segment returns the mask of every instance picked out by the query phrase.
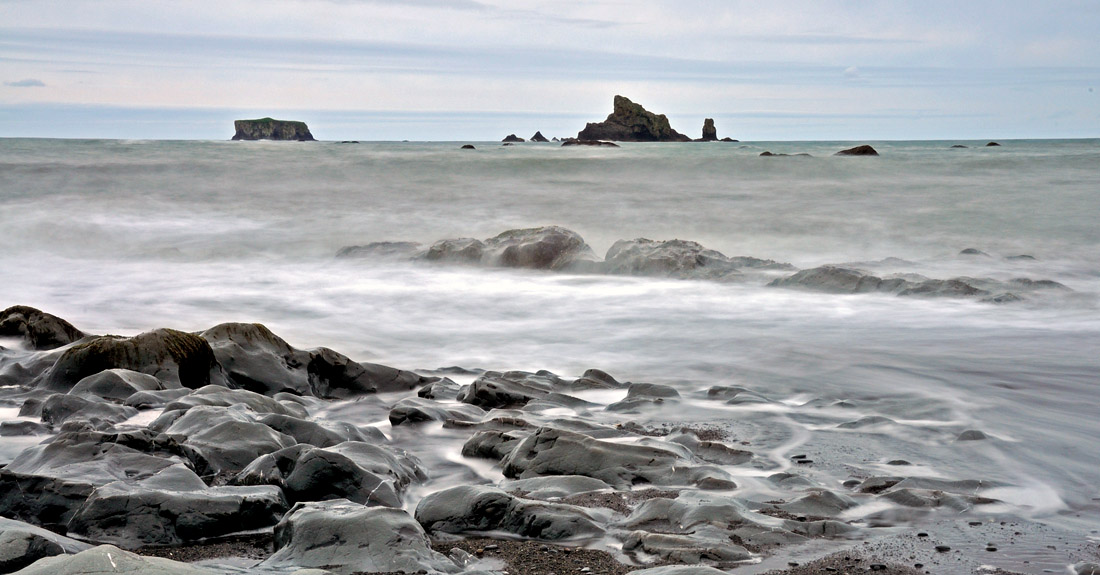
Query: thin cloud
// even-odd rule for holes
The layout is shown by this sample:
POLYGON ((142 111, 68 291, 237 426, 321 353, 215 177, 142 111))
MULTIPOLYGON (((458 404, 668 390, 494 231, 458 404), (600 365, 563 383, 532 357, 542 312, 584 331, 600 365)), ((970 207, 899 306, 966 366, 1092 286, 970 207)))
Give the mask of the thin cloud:
POLYGON ((22 88, 43 87, 47 86, 41 80, 30 78, 8 82, 4 82, 4 85, 10 87, 22 88))

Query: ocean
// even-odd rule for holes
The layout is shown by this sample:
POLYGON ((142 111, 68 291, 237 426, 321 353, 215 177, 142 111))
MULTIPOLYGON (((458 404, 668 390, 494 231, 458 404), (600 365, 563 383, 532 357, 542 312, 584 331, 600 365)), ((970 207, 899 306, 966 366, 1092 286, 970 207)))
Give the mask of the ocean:
MULTIPOLYGON (((459 149, 465 142, 265 142, 0 139, 0 308, 21 303, 60 316, 88 333, 130 335, 163 327, 195 332, 228 321, 260 322, 298 348, 330 347, 355 359, 407 369, 546 370, 570 379, 596 367, 623 381, 669 384, 679 390, 683 401, 635 418, 651 425, 718 424, 756 450, 764 465, 732 470, 742 496, 764 500, 776 495, 765 477, 795 468, 836 489, 849 478, 897 472, 888 461, 909 461, 908 476, 980 481, 997 487, 982 494, 999 501, 982 518, 1011 518, 1055 529, 1073 542, 1001 550, 997 564, 1024 572, 1059 569, 1096 549, 1100 504, 1100 140, 970 141, 659 143, 603 148, 473 142, 477 150, 459 149), (341 247, 387 241, 431 243, 451 237, 489 238, 506 230, 552 225, 574 230, 601 256, 618 239, 691 240, 729 256, 753 256, 807 268, 840 263, 882 275, 1050 280, 1069 288, 1031 292, 1020 301, 993 303, 980 298, 902 297, 889 293, 839 294, 767 286, 794 271, 775 270, 733 281, 685 280, 334 257, 341 247), (757 400, 728 404, 705 399, 711 386, 739 386, 757 400), (834 152, 864 142, 876 147, 879 157, 837 157, 834 152), (989 439, 972 443, 955 440, 965 430, 981 430, 989 439), (801 452, 815 457, 816 468, 790 463, 801 452), (763 151, 811 156, 759 157, 763 151), (860 420, 878 423, 844 428, 837 425, 860 420)), ((414 433, 388 428, 384 410, 339 408, 340 418, 379 427, 440 472, 410 493, 410 502, 451 482, 500 480, 499 469, 458 456, 462 439, 445 429, 414 433)), ((0 465, 11 460, 29 440, 0 437, 0 465)), ((872 526, 884 510, 864 508, 846 518, 872 526)), ((932 520, 894 515, 890 526, 932 520)), ((0 354, 18 351, 19 342, 4 340, 0 354)))

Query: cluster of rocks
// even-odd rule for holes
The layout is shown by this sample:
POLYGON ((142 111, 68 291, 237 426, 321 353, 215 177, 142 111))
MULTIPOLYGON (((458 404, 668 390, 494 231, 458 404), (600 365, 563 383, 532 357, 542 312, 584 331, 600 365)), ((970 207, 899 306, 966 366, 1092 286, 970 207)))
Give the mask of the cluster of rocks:
MULTIPOLYGON (((964 509, 993 502, 980 492, 997 484, 897 476, 872 476, 838 490, 790 472, 775 472, 767 480, 792 494, 787 500, 760 502, 736 497, 731 467, 776 468, 768 458, 695 429, 653 429, 631 422, 632 414, 661 412, 684 399, 668 385, 622 382, 597 369, 571 380, 546 372, 482 372, 467 385, 385 366, 355 362, 330 349, 299 350, 259 324, 226 323, 195 334, 161 329, 130 337, 86 335, 55 316, 22 305, 0 312, 0 325, 15 326, 27 349, 0 352, 1 404, 18 407, 22 422, 39 421, 30 430, 2 424, 5 434, 46 434, 43 442, 23 450, 0 473, 0 566, 23 573, 90 573, 95 565, 168 573, 239 573, 232 567, 191 566, 134 554, 151 546, 180 546, 239 532, 270 532, 273 552, 249 572, 350 574, 360 572, 482 573, 499 569, 458 548, 441 554, 432 541, 478 532, 567 544, 609 542, 637 565, 652 562, 730 567, 758 558, 762 550, 816 538, 841 538, 858 529, 843 518, 844 512, 872 499, 903 507, 964 509), (443 487, 421 499, 410 514, 402 508, 411 485, 423 485, 433 472, 416 456, 391 444, 379 429, 315 416, 337 402, 387 414, 393 428, 436 424, 465 435, 462 456, 492 462, 502 475, 497 485, 465 483, 443 487), (584 399, 592 391, 617 391, 623 399, 606 405, 584 399), (51 349, 52 344, 79 335, 78 339, 51 349), (362 401, 383 391, 385 399, 362 401), (150 409, 155 417, 134 417, 150 409)), ((733 405, 772 400, 738 387, 714 387, 699 395, 700 400, 733 405)))
MULTIPOLYGON (((335 256, 339 258, 391 259, 586 273, 704 280, 737 281, 763 276, 770 287, 798 288, 829 293, 891 293, 903 296, 974 297, 995 303, 1018 301, 1027 295, 1045 291, 1070 291, 1067 287, 1055 281, 1016 278, 1005 281, 989 278, 958 277, 947 279, 932 279, 916 274, 896 274, 881 278, 851 265, 828 265, 801 271, 787 263, 746 256, 731 257, 688 240, 652 240, 644 238, 615 241, 601 260, 577 232, 557 226, 510 230, 489 239, 461 238, 441 240, 427 247, 415 242, 380 242, 344 247, 335 256), (787 272, 797 273, 774 277, 787 272)), ((1015 256, 1011 259, 1023 259, 1031 256, 1015 256)))

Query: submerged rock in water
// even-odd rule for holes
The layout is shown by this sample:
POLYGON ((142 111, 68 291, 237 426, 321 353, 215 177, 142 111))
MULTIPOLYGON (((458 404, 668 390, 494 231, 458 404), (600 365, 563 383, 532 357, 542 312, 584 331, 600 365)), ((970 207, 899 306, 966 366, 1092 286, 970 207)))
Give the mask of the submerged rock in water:
POLYGON ((384 507, 365 507, 344 499, 322 502, 299 503, 279 522, 274 531, 275 553, 258 566, 262 567, 293 568, 320 568, 341 575, 349 575, 354 572, 406 572, 453 573, 460 570, 452 561, 431 549, 430 541, 420 524, 402 510, 384 507))
POLYGON ((821 266, 821 267, 800 271, 789 277, 774 280, 767 285, 774 287, 797 287, 832 293, 854 293, 887 292, 899 291, 909 286, 909 282, 901 279, 884 280, 878 277, 866 274, 858 270, 836 266, 821 266))
POLYGON ((577 140, 603 140, 645 142, 677 141, 676 142, 690 141, 689 137, 681 134, 672 129, 666 116, 649 112, 641 106, 620 95, 615 95, 613 103, 613 111, 603 123, 590 123, 577 135, 577 140))
POLYGON ((729 475, 717 468, 696 465, 680 451, 683 447, 672 444, 662 447, 651 445, 634 445, 601 441, 580 433, 543 426, 521 442, 503 461, 503 472, 506 477, 523 479, 547 475, 581 475, 595 478, 621 489, 640 484, 667 485, 680 485, 691 484, 719 488, 732 488, 734 484, 729 475))
POLYGON ((33 350, 51 350, 74 342, 86 337, 84 333, 65 320, 31 307, 18 305, 0 311, 0 336, 13 337, 21 337, 33 350))
MULTIPOLYGON (((363 245, 356 245, 343 247, 336 254, 335 258, 351 258, 397 260, 402 260, 414 257, 421 248, 421 244, 414 242, 388 242, 375 242, 363 245)), ((473 145, 468 147, 473 150, 473 145)))
POLYGON ((839 156, 879 156, 878 152, 870 145, 862 145, 836 152, 834 155, 839 156))
POLYGON ((620 240, 614 243, 606 254, 603 269, 606 273, 624 275, 649 276, 698 279, 723 279, 739 275, 739 271, 732 261, 722 253, 705 248, 696 242, 676 239, 663 241, 656 241, 643 238, 632 240, 620 240))
POLYGON ((487 486, 458 486, 433 493, 421 500, 416 509, 414 517, 427 531, 451 533, 503 531, 524 537, 546 540, 557 540, 587 537, 602 534, 603 530, 591 512, 576 506, 532 500, 514 496, 498 488, 487 486))
POLYGON ((566 269, 579 263, 595 260, 595 255, 579 234, 556 225, 538 228, 510 230, 484 241, 485 255, 491 264, 502 267, 555 270, 566 269))
POLYGON ((276 120, 269 117, 259 119, 249 120, 235 120, 234 125, 236 132, 231 140, 280 140, 303 141, 315 141, 306 124, 300 121, 294 121, 276 120))
POLYGON ((564 147, 569 146, 580 146, 603 147, 621 147, 614 143, 614 142, 598 140, 581 140, 570 138, 569 139, 563 140, 561 145, 564 147))

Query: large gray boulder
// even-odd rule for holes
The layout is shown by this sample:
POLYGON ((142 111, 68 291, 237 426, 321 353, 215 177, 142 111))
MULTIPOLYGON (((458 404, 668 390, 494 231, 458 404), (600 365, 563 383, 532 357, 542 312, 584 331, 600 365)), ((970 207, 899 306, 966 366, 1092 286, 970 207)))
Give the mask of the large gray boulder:
POLYGON ((234 477, 230 482, 235 485, 274 485, 282 489, 291 503, 340 499, 346 499, 358 504, 397 507, 402 505, 401 497, 408 485, 426 479, 426 474, 419 460, 411 454, 361 442, 348 442, 324 449, 306 445, 298 445, 260 456, 234 477))
POLYGON ((31 307, 16 305, 0 311, 0 336, 11 337, 21 337, 33 350, 50 350, 72 343, 81 339, 87 335, 65 320, 31 307))
POLYGON ((265 528, 276 524, 289 507, 281 491, 273 486, 231 487, 208 487, 194 474, 173 473, 179 476, 165 479, 155 477, 141 484, 115 482, 97 488, 73 516, 68 525, 69 533, 89 540, 114 544, 127 549, 135 549, 148 545, 176 545, 231 533, 265 528))
POLYGON ((855 269, 837 266, 822 266, 817 268, 799 271, 791 276, 774 280, 767 285, 774 287, 800 288, 829 293, 849 293, 898 292, 909 287, 912 283, 902 278, 886 279, 880 278, 855 269))
POLYGON ((125 369, 107 369, 82 379, 68 392, 73 395, 93 395, 101 398, 121 401, 127 399, 134 394, 141 391, 155 391, 163 389, 163 383, 157 378, 147 374, 125 369))
POLYGON ((275 553, 262 563, 259 567, 310 567, 323 568, 339 575, 349 575, 354 572, 386 572, 399 571, 414 573, 423 570, 429 573, 453 573, 460 570, 452 561, 431 549, 430 541, 420 524, 402 510, 384 507, 367 507, 345 500, 299 503, 274 528, 275 553))
POLYGON ((524 372, 499 372, 489 371, 480 376, 457 396, 458 401, 478 406, 484 409, 521 407, 531 401, 545 399, 551 396, 555 389, 555 379, 524 372))
POLYGON ((479 486, 458 486, 431 494, 420 501, 413 516, 426 530, 448 533, 503 531, 524 537, 546 540, 558 540, 588 537, 602 534, 604 530, 590 510, 575 506, 516 497, 498 488, 483 485, 479 486))
POLYGON ((202 475, 239 472, 258 457, 297 444, 293 437, 279 432, 255 420, 255 415, 246 409, 215 406, 195 406, 179 416, 179 411, 167 411, 149 425, 150 429, 161 431, 171 437, 176 437, 198 473, 202 475))
POLYGON ((327 348, 320 348, 311 352, 307 372, 310 389, 316 397, 331 399, 343 399, 359 395, 372 393, 410 390, 433 380, 411 372, 377 364, 355 362, 345 356, 327 348))
POLYGON ((549 427, 542 427, 522 441, 503 461, 503 473, 506 477, 522 479, 548 475, 581 475, 599 479, 619 489, 627 489, 634 485, 647 484, 668 486, 681 485, 694 485, 707 488, 730 489, 735 486, 728 474, 718 468, 699 465, 684 453, 691 453, 680 445, 670 444, 666 446, 625 444, 598 440, 583 434, 549 427))
POLYGON ((67 392, 84 378, 109 369, 125 369, 151 375, 162 381, 165 387, 179 387, 198 388, 212 383, 212 372, 216 372, 218 364, 208 342, 196 335, 169 329, 160 329, 131 337, 101 336, 77 343, 66 349, 49 371, 45 373, 39 387, 58 392, 67 392))
POLYGON ((433 261, 473 264, 480 263, 484 255, 486 246, 481 240, 470 238, 457 238, 441 240, 432 245, 423 256, 426 261, 433 261))
POLYGON ((155 444, 138 433, 125 438, 117 434, 89 433, 62 433, 46 442, 26 449, 0 471, 0 515, 27 521, 62 532, 72 515, 96 488, 116 481, 137 482, 153 477, 169 467, 190 473, 183 460, 159 449, 170 449, 170 440, 164 439, 165 443, 155 444))
POLYGON ((301 395, 309 393, 310 389, 306 367, 310 360, 309 352, 295 349, 263 325, 255 323, 222 323, 198 334, 209 343, 218 362, 225 371, 230 385, 266 395, 287 391, 301 395))
POLYGON ((23 568, 45 557, 66 554, 74 554, 89 548, 89 544, 65 537, 21 521, 17 521, 0 517, 0 573, 9 573, 23 568))
POLYGON ((667 116, 650 113, 641 106, 620 95, 615 95, 613 103, 613 111, 602 123, 588 123, 584 129, 578 133, 577 140, 584 141, 605 140, 643 142, 676 141, 690 141, 689 137, 672 130, 667 116))

